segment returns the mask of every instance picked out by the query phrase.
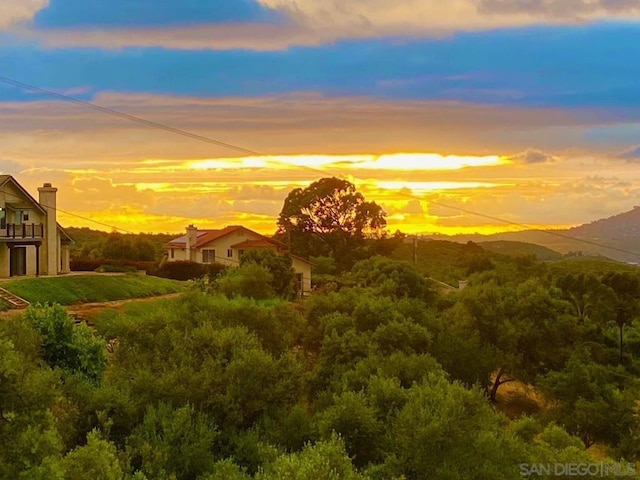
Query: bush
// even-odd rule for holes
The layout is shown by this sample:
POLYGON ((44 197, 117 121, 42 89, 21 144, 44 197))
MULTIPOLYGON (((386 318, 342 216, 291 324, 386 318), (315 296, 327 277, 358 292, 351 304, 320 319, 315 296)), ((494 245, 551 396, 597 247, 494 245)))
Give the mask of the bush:
POLYGON ((395 260, 383 257, 374 257, 357 263, 352 270, 352 277, 366 287, 372 288, 379 294, 401 298, 405 297, 414 298, 430 301, 435 298, 435 293, 430 284, 415 266, 408 262, 395 260))
POLYGON ((91 259, 87 258, 72 258, 70 261, 70 271, 95 271, 99 268, 104 266, 123 267, 131 267, 140 270, 144 270, 148 271, 157 269, 158 263, 151 261, 119 260, 108 258, 91 259))
POLYGON ((102 265, 94 271, 101 273, 134 273, 138 271, 137 267, 129 266, 106 265, 102 265))
POLYGON ((106 367, 105 344, 104 340, 96 337, 91 329, 85 325, 75 326, 74 321, 62 306, 58 305, 48 306, 31 306, 26 310, 24 318, 42 337, 41 349, 43 358, 52 368, 59 367, 66 371, 79 374, 88 380, 98 383, 106 367))
POLYGON ((273 275, 264 267, 254 263, 248 263, 228 272, 218 280, 217 285, 218 289, 229 298, 240 296, 260 300, 273 297, 275 294, 273 287, 273 275))
POLYGON ((216 278, 228 268, 224 265, 218 263, 204 264, 187 261, 178 261, 174 262, 168 262, 154 270, 148 271, 149 274, 160 277, 183 281, 201 278, 207 275, 211 278, 216 278))

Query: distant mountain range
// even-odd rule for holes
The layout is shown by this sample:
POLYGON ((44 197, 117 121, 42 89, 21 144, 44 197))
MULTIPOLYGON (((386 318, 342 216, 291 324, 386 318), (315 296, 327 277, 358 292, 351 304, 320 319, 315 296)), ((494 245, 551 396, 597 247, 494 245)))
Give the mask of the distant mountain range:
MULTIPOLYGON (((640 206, 636 206, 630 211, 569 229, 561 230, 530 230, 484 235, 477 234, 448 236, 444 235, 424 235, 429 238, 459 242, 473 241, 477 243, 507 241, 528 243, 542 246, 563 254, 571 252, 581 252, 585 255, 601 255, 619 261, 631 263, 640 263, 640 206)), ((489 249, 496 251, 500 249, 500 244, 489 244, 489 249)))

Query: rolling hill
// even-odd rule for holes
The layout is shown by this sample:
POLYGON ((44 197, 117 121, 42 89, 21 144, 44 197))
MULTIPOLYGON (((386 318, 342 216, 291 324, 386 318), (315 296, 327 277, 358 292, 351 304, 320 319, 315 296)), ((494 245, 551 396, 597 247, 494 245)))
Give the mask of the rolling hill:
POLYGON ((584 255, 597 255, 607 257, 614 260, 630 263, 640 263, 640 207, 635 207, 629 211, 566 230, 528 230, 517 232, 500 233, 492 235, 458 235, 454 236, 432 235, 427 236, 436 239, 453 241, 463 243, 470 241, 482 244, 508 241, 533 244, 547 248, 563 254, 574 252, 580 252, 584 255))
POLYGON ((498 240, 496 241, 479 242, 478 244, 485 250, 494 253, 511 256, 517 256, 534 255, 538 260, 545 261, 552 261, 561 259, 563 256, 561 253, 540 245, 515 241, 502 241, 498 240))

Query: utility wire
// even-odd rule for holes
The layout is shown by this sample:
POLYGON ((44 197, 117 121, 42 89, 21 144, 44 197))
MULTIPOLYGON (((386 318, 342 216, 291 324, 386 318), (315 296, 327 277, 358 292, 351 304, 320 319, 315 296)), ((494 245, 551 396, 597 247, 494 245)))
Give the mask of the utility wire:
POLYGON ((640 253, 619 248, 584 239, 574 237, 555 231, 536 228, 523 223, 507 220, 497 217, 477 212, 460 207, 450 206, 433 200, 429 200, 407 193, 398 191, 396 194, 421 201, 424 201, 441 207, 460 211, 464 213, 489 219, 511 225, 520 227, 526 230, 539 232, 582 243, 604 248, 615 251, 640 257, 640 253))
MULTIPOLYGON (((42 205, 45 207, 61 213, 75 217, 98 224, 103 226, 122 231, 126 233, 134 234, 136 233, 116 226, 105 223, 86 217, 73 213, 66 211, 56 207, 52 207, 48 205, 42 205)), ((8 192, 4 192, 4 195, 7 196, 12 197, 18 200, 22 200, 22 197, 8 192)))
POLYGON ((156 122, 98 105, 94 103, 82 100, 12 79, 4 76, 0 76, 0 82, 34 92, 42 94, 62 100, 71 103, 93 109, 102 113, 118 117, 150 127, 163 130, 190 138, 251 155, 263 155, 258 152, 204 136, 156 122))
MULTIPOLYGON (((152 128, 160 129, 165 131, 247 154, 267 157, 271 155, 214 139, 160 123, 148 120, 87 101, 82 100, 50 90, 39 87, 4 76, 0 76, 0 82, 17 87, 52 97, 81 106, 87 107, 102 113, 114 116, 152 128)), ((614 247, 600 243, 574 237, 550 230, 545 230, 533 228, 525 224, 504 219, 459 207, 449 205, 415 195, 397 191, 397 194, 417 200, 421 202, 425 201, 438 206, 489 219, 503 223, 520 227, 529 230, 536 231, 585 244, 640 257, 640 253, 614 247)), ((58 211, 119 230, 132 233, 120 228, 67 212, 60 210, 58 211)), ((303 165, 302 167, 306 169, 325 176, 327 171, 303 165)))

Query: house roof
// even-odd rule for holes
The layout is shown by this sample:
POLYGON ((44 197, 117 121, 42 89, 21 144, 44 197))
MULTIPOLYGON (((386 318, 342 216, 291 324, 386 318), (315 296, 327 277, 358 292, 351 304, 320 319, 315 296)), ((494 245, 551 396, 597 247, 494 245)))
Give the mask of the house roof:
MULTIPOLYGON (((242 226, 235 225, 233 226, 228 226, 222 229, 214 230, 197 230, 197 239, 195 248, 199 248, 213 241, 224 237, 239 230, 243 230, 257 237, 262 242, 267 242, 271 245, 286 248, 286 245, 242 226)), ((185 248, 187 241, 187 234, 169 241, 165 246, 170 247, 174 247, 185 248)))
MULTIPOLYGON (((197 230, 196 235, 196 243, 195 248, 199 248, 213 241, 223 237, 241 229, 249 230, 243 227, 241 226, 229 226, 222 229, 214 230, 197 230)), ((182 248, 186 247, 187 239, 187 234, 169 241, 165 246, 182 248)), ((256 232, 249 231, 259 236, 256 232)))
POLYGON ((231 245, 231 248, 250 248, 271 247, 279 247, 278 242, 270 240, 262 239, 258 239, 256 240, 246 240, 237 244, 231 245))
MULTIPOLYGON (((4 187, 8 183, 12 183, 34 206, 37 209, 43 214, 46 215, 46 211, 34 197, 18 182, 10 175, 0 175, 0 188, 4 187)), ((57 227, 61 234, 62 240, 70 243, 74 243, 73 240, 59 223, 56 223, 57 227)), ((7 195, 6 191, 4 195, 7 195)))
MULTIPOLYGON (((238 243, 231 246, 231 248, 249 248, 272 247, 288 248, 286 244, 270 238, 249 229, 245 227, 236 225, 237 226, 230 226, 217 230, 197 230, 197 237, 195 248, 199 248, 213 241, 224 237, 239 230, 243 230, 257 237, 255 240, 246 240, 238 243)), ((173 248, 186 248, 187 238, 186 234, 168 242, 164 247, 173 248)), ((312 265, 314 264, 301 257, 289 254, 291 257, 312 265)))
POLYGON ((46 214, 46 210, 40 205, 38 201, 36 201, 34 197, 31 196, 27 190, 23 187, 10 175, 0 175, 0 188, 4 187, 6 184, 11 183, 29 200, 33 203, 36 208, 43 214, 46 214))

